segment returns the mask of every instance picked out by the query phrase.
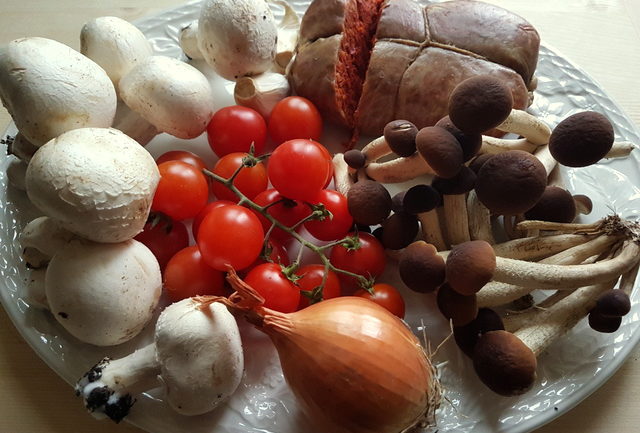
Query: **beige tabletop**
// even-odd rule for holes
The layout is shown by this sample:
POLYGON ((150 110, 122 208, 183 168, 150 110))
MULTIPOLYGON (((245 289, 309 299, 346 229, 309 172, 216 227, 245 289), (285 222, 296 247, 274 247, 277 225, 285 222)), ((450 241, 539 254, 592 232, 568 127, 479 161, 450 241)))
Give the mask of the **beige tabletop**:
MULTIPOLYGON (((526 18, 536 26, 544 41, 587 71, 629 115, 636 125, 640 125, 640 0, 493 0, 492 2, 511 9, 526 18)), ((0 433, 49 433, 92 432, 132 433, 141 431, 125 423, 117 425, 105 421, 97 422, 86 413, 68 385, 44 364, 20 337, 4 310, 0 307, 0 433)), ((179 5, 177 0, 2 0, 0 7, 0 44, 25 36, 42 36, 58 40, 75 48, 79 47, 79 30, 84 22, 94 17, 112 15, 131 20, 179 5)), ((607 383, 573 410, 537 431, 541 433, 577 432, 582 433, 620 432, 640 432, 640 347, 636 347, 624 365, 607 383)), ((0 130, 10 122, 10 116, 0 107, 0 130)))

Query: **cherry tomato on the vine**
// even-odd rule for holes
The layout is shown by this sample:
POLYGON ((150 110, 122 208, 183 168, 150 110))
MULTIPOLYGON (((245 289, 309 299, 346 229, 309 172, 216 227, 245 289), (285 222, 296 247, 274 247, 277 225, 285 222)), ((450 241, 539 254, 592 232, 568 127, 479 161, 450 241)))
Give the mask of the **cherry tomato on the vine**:
MULTIPOLYGON (((262 162, 258 162, 257 164, 251 167, 243 167, 238 175, 234 180, 233 185, 241 191, 246 196, 251 199, 266 189, 268 185, 267 172, 262 162)), ((249 154, 240 152, 235 152, 226 155, 219 159, 212 171, 216 174, 226 179, 230 178, 237 169, 243 164, 243 159, 249 154)), ((238 198, 234 192, 219 182, 215 181, 212 184, 212 191, 217 199, 237 202, 238 198)))
POLYGON ((206 264, 197 246, 189 246, 176 253, 168 262, 164 275, 164 288, 170 300, 174 302, 187 298, 199 295, 215 295, 220 296, 224 295, 224 272, 215 269, 206 264))
POLYGON ((207 203, 209 191, 208 183, 204 174, 193 165, 180 161, 173 160, 159 164, 160 180, 154 195, 151 209, 165 214, 176 220, 182 220, 194 217, 207 203))
POLYGON ((267 135, 267 126, 263 117, 256 111, 250 108, 237 105, 221 108, 214 114, 207 127, 207 136, 209 144, 215 154, 221 157, 230 153, 239 152, 249 152, 252 143, 254 146, 254 155, 261 155, 264 149, 267 135))
POLYGON ((234 204, 236 203, 231 201, 225 200, 215 200, 217 201, 209 202, 194 218, 192 224, 192 232, 194 239, 197 239, 198 230, 201 223, 204 218, 208 213, 214 209, 218 208, 218 207, 230 204, 234 204))
POLYGON ((278 311, 287 313, 296 311, 301 296, 299 288, 284 275, 280 265, 273 263, 264 263, 253 268, 244 279, 245 283, 252 287, 261 295, 265 298, 265 307, 278 311))
POLYGON ((268 169, 268 176, 274 188, 278 190, 283 196, 293 199, 311 201, 325 185, 330 176, 331 162, 326 156, 328 152, 322 150, 319 144, 309 140, 301 139, 295 139, 283 143, 276 148, 269 158, 268 169))
POLYGON ((165 216, 157 215, 157 221, 152 218, 144 226, 143 231, 136 235, 134 239, 142 243, 149 248, 158 261, 161 270, 164 270, 168 262, 175 253, 188 246, 189 242, 189 235, 186 227, 182 222, 172 220, 165 216))
POLYGON ((326 209, 333 215, 330 217, 326 217, 322 220, 308 220, 304 225, 310 234, 319 240, 328 241, 340 239, 346 235, 353 226, 353 218, 349 212, 346 197, 340 193, 334 190, 321 190, 317 196, 312 202, 314 204, 323 204, 326 209))
MULTIPOLYGON (((379 240, 369 233, 358 232, 358 248, 354 249, 349 249, 342 245, 338 245, 333 247, 330 254, 331 263, 336 267, 368 278, 377 277, 384 271, 386 264, 386 256, 382 245, 379 240)), ((358 287, 358 282, 356 278, 351 277, 340 274, 339 276, 343 284, 348 287, 358 287)), ((349 236, 355 236, 355 233, 350 233, 349 236)))
MULTIPOLYGON (((301 277, 297 282, 298 287, 302 290, 307 291, 312 291, 321 285, 325 274, 325 269, 324 265, 316 264, 302 266, 295 273, 301 277)), ((327 272, 327 277, 322 292, 322 300, 334 298, 341 295, 341 285, 338 277, 333 271, 329 270, 327 272)), ((310 300, 306 295, 301 295, 299 306, 299 309, 304 308, 310 304, 310 300)))
POLYGON ((216 269, 224 271, 230 266, 237 270, 244 269, 253 263, 258 257, 261 251, 264 238, 264 232, 261 224, 257 217, 249 210, 239 205, 227 205, 218 207, 207 214, 202 221, 198 230, 197 243, 203 258, 207 264, 216 269))
POLYGON ((279 101, 273 108, 269 118, 268 127, 270 136, 276 144, 280 144, 286 141, 299 138, 304 139, 319 140, 322 133, 323 125, 322 118, 318 110, 312 102, 305 98, 298 96, 290 96, 279 101))
POLYGON ((354 295, 369 299, 386 309, 401 319, 404 318, 405 312, 405 303, 399 291, 394 287, 385 283, 376 283, 372 288, 374 293, 372 294, 363 289, 357 291, 354 295))
POLYGON ((197 155, 191 152, 182 150, 172 150, 165 153, 161 155, 156 159, 156 163, 160 164, 164 162, 178 160, 192 165, 196 167, 200 170, 207 168, 205 162, 197 155))
MULTIPOLYGON (((293 200, 285 198, 275 189, 267 189, 256 196, 253 201, 260 206, 265 206, 270 205, 267 209, 268 214, 287 227, 291 227, 305 218, 311 213, 311 209, 306 204, 293 200), (271 204, 278 202, 277 204, 271 204)), ((270 236, 280 241, 284 242, 290 238, 290 234, 279 228, 274 228, 270 236)), ((256 214, 263 225, 265 233, 270 229, 272 223, 266 218, 257 212, 256 214)))

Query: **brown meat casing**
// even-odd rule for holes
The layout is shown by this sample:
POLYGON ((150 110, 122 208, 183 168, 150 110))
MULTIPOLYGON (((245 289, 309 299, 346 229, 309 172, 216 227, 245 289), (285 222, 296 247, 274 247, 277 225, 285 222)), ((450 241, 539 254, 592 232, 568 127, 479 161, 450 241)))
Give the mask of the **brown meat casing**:
POLYGON ((387 0, 383 6, 355 120, 338 108, 335 86, 337 64, 347 0, 314 0, 303 18, 297 52, 288 72, 296 93, 313 101, 327 119, 366 135, 380 135, 387 122, 397 119, 409 120, 419 128, 432 125, 446 115, 449 95, 455 86, 465 79, 478 74, 489 74, 502 78, 512 90, 515 109, 525 109, 529 102, 529 87, 536 67, 540 40, 537 31, 524 19, 499 7, 478 1, 467 0, 434 4, 424 7, 411 0, 387 0))

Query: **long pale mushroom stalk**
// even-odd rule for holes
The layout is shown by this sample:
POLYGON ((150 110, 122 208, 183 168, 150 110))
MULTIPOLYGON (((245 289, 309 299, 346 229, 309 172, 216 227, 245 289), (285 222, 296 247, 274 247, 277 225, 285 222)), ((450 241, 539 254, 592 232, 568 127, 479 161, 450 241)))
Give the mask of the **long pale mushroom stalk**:
POLYGON ((499 125, 495 128, 501 131, 514 133, 524 137, 531 143, 535 145, 541 145, 548 144, 551 134, 551 130, 548 125, 541 120, 525 111, 513 109, 507 118, 499 125))
POLYGON ((389 161, 378 163, 371 163, 365 168, 366 173, 370 178, 383 183, 398 183, 408 181, 424 175, 435 175, 434 171, 420 154, 416 152, 412 155, 407 157, 400 157, 389 161))
POLYGON ((496 154, 513 150, 520 150, 532 153, 542 144, 535 144, 531 142, 526 138, 508 139, 492 137, 493 136, 482 136, 482 145, 478 153, 479 154, 496 154))
POLYGON ((389 155, 393 152, 384 136, 379 136, 381 137, 376 138, 365 145, 360 151, 365 155, 365 164, 367 165, 375 162, 381 158, 385 156, 389 155))
POLYGON ((443 205, 445 220, 445 229, 447 234, 447 238, 452 246, 458 244, 471 240, 466 199, 466 194, 449 194, 443 196, 443 205))
POLYGON ((534 220, 525 220, 518 223, 516 227, 519 230, 539 230, 572 233, 582 233, 587 234, 601 231, 603 229, 603 225, 610 225, 613 220, 607 219, 601 220, 592 223, 562 223, 534 220))
MULTIPOLYGON (((537 264, 542 266, 546 265, 563 266, 579 265, 592 256, 601 254, 621 238, 614 236, 602 235, 585 243, 567 249, 544 259, 540 260, 537 264)), ((530 285, 524 284, 512 284, 496 281, 492 281, 484 286, 476 295, 479 307, 491 307, 503 305, 515 300, 531 292, 533 289, 530 285)), ((551 285, 536 288, 551 289, 562 289, 551 285)))
POLYGON ((444 236, 437 209, 433 209, 429 211, 417 214, 417 217, 420 222, 422 240, 433 245, 438 251, 443 251, 447 249, 447 243, 444 236))
POLYGON ((467 194, 467 214, 469 230, 469 233, 471 240, 483 240, 491 244, 495 244, 495 240, 493 236, 490 211, 481 203, 474 189, 467 194))
POLYGON ((333 177, 334 179, 334 186, 336 190, 346 197, 349 191, 355 182, 349 171, 349 168, 344 158, 344 154, 338 153, 334 155, 332 160, 334 171, 333 177))

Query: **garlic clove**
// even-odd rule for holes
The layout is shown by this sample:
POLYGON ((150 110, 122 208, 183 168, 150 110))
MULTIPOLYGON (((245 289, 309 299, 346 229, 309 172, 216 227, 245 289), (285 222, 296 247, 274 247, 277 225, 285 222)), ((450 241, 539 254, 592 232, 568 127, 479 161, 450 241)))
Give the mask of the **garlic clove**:
POLYGON ((288 80, 283 74, 272 72, 265 72, 256 76, 239 78, 236 82, 234 90, 234 98, 237 104, 251 108, 259 112, 263 117, 268 118, 272 110, 277 103, 291 94, 291 89, 288 80))
POLYGON ((297 44, 300 25, 300 19, 296 12, 286 0, 268 0, 268 3, 280 6, 284 9, 284 15, 282 20, 277 26, 277 42, 274 69, 278 72, 284 73, 293 56, 297 44))

